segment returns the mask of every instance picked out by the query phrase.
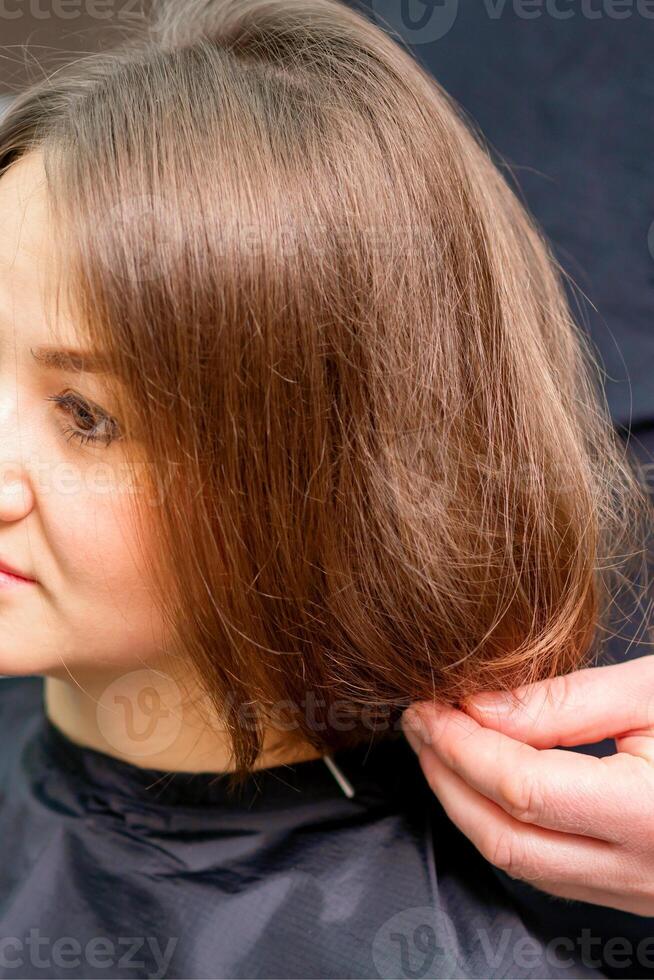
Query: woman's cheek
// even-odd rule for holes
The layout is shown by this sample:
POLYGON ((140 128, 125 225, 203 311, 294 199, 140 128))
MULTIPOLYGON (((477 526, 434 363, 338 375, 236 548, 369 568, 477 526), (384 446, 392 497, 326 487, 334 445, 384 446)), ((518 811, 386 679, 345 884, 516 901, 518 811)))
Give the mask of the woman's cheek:
POLYGON ((160 642, 156 637, 159 618, 140 557, 139 549, 142 545, 134 530, 134 497, 119 491, 98 493, 87 488, 68 498, 64 506, 61 498, 44 513, 44 522, 56 571, 57 604, 68 612, 68 617, 81 636, 95 636, 95 643, 114 651, 119 658, 133 650, 143 656, 149 647, 160 642))

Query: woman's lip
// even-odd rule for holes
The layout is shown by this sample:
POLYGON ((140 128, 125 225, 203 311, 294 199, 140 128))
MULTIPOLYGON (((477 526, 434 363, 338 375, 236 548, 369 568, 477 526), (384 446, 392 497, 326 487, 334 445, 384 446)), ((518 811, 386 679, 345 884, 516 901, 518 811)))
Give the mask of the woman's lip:
POLYGON ((17 569, 12 566, 1 557, 0 558, 0 572, 13 577, 29 582, 35 582, 35 580, 25 575, 17 569))
POLYGON ((35 580, 25 578, 6 571, 0 567, 0 590, 13 587, 18 587, 22 585, 35 584, 35 580))

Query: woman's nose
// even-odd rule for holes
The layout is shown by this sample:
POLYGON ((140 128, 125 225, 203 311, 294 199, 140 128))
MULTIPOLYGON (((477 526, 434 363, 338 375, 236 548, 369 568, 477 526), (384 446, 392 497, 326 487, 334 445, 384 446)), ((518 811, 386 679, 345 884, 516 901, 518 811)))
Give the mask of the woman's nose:
POLYGON ((34 507, 35 501, 31 470, 27 460, 27 445, 29 441, 20 426, 20 414, 14 400, 5 397, 0 400, 0 522, 16 521, 27 515, 34 507))
POLYGON ((34 506, 34 495, 30 478, 26 470, 19 462, 13 463, 2 461, 0 465, 0 522, 11 522, 19 520, 29 514, 34 506))

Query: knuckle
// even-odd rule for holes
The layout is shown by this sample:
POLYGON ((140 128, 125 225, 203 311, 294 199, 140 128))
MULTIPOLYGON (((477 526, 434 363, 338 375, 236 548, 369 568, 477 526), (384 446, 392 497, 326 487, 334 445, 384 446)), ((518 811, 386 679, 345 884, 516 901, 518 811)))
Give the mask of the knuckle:
POLYGON ((487 842, 482 854, 495 866, 511 876, 519 877, 524 865, 522 851, 517 835, 510 828, 506 828, 487 842))
POLYGON ((568 705, 572 703, 574 692, 571 686, 571 674, 563 674, 554 676, 548 681, 547 688, 548 699, 552 708, 559 708, 564 705, 568 705))
POLYGON ((543 794, 536 780, 530 772, 526 771, 521 773, 512 773, 501 780, 499 789, 503 807, 508 814, 521 822, 532 823, 537 823, 542 815, 543 811, 543 794))

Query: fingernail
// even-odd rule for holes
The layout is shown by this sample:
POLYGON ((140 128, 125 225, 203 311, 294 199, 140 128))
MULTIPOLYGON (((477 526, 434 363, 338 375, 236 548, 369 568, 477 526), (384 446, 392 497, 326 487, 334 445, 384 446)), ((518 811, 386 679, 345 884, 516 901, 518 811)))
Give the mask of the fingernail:
POLYGON ((401 719, 403 732, 407 740, 417 755, 427 739, 427 732, 424 724, 417 711, 408 708, 403 714, 401 719))

